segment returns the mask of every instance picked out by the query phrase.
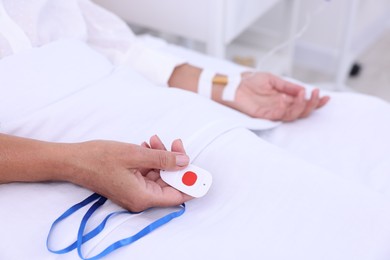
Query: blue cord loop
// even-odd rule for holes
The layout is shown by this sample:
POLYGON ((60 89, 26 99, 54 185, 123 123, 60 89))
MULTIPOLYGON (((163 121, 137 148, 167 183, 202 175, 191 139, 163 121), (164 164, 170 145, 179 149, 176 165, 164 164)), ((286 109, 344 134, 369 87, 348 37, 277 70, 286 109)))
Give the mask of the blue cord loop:
POLYGON ((113 212, 106 216, 102 222, 95 228, 84 235, 85 228, 90 218, 98 208, 100 208, 108 199, 98 194, 94 193, 82 201, 72 206, 54 221, 49 231, 46 243, 47 249, 51 252, 57 254, 64 254, 72 251, 77 248, 78 254, 81 259, 88 260, 97 260, 120 248, 131 244, 163 225, 180 216, 185 212, 185 206, 184 202, 179 210, 168 214, 156 220, 135 234, 127 238, 122 239, 112 244, 95 256, 87 258, 82 254, 82 245, 96 236, 103 231, 108 220, 112 217, 121 214, 138 214, 142 212, 120 211, 113 212), (49 243, 52 232, 55 226, 65 219, 92 202, 95 202, 88 210, 82 219, 77 234, 77 240, 68 246, 62 249, 54 250, 50 248, 49 243))

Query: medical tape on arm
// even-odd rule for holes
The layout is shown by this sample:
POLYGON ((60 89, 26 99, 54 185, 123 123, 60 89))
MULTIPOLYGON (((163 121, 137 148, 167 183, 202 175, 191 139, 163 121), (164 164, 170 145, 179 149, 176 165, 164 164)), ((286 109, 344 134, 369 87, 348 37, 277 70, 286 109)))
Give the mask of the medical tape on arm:
POLYGON ((229 76, 228 78, 228 82, 223 91, 222 98, 222 100, 227 101, 234 101, 235 99, 236 92, 240 84, 241 80, 241 76, 240 75, 236 75, 234 76, 229 76))
POLYGON ((200 75, 198 83, 198 94, 202 96, 206 97, 210 99, 212 98, 212 89, 213 83, 212 85, 213 80, 213 76, 214 77, 216 73, 212 71, 205 69, 203 69, 200 75))

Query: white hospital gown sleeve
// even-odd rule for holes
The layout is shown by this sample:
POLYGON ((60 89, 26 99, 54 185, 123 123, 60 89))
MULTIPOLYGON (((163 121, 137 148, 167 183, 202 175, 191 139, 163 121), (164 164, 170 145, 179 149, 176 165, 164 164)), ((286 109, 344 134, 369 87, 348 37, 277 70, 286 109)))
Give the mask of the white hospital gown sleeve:
POLYGON ((139 40, 129 28, 125 22, 115 15, 101 7, 89 1, 79 0, 80 9, 84 17, 87 29, 87 43, 103 54, 108 58, 116 65, 125 65, 132 68, 159 86, 167 86, 168 81, 175 67, 186 62, 182 58, 171 55, 145 45, 139 40))

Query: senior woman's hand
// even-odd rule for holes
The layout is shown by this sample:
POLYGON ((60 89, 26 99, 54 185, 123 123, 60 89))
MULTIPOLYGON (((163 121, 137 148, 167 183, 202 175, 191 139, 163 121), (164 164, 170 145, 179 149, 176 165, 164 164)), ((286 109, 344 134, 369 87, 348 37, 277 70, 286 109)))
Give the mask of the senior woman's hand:
POLYGON ((137 212, 152 207, 161 207, 178 205, 193 198, 167 185, 160 177, 160 169, 173 170, 178 170, 183 168, 189 164, 189 158, 185 153, 181 140, 175 140, 172 144, 172 152, 165 151, 165 147, 157 136, 153 136, 150 140, 150 145, 145 143, 140 146, 136 145, 109 141, 92 141, 79 144, 78 150, 77 165, 77 171, 82 173, 74 175, 71 181, 88 188, 108 198, 117 204, 129 210, 137 212))
POLYGON ((313 90, 309 99, 306 98, 305 88, 299 85, 290 82, 269 73, 255 72, 256 73, 248 72, 242 74, 242 79, 236 94, 234 102, 219 101, 222 103, 249 115, 253 117, 286 122, 309 116, 313 111, 322 107, 330 100, 328 96, 321 97, 318 89, 313 90))
POLYGON ((157 136, 151 137, 150 144, 137 145, 120 142, 108 141, 91 141, 80 143, 61 143, 49 142, 14 136, 0 133, 0 185, 13 182, 67 181, 82 186, 104 196, 131 211, 141 211, 151 207, 160 206, 171 206, 178 205, 192 198, 180 192, 164 183, 161 179, 159 173, 160 169, 173 170, 178 170, 188 166, 189 158, 185 153, 181 140, 175 140, 172 145, 172 152, 168 152, 157 136))

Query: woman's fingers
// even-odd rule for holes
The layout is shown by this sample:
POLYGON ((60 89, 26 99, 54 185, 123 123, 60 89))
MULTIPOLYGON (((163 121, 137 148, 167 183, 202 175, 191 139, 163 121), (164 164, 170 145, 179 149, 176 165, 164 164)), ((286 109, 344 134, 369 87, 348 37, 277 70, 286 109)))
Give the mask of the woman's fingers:
POLYGON ((305 109, 306 105, 305 95, 305 91, 303 88, 294 99, 293 103, 287 108, 288 110, 283 119, 283 121, 288 122, 294 121, 295 120, 299 118, 305 109))
MULTIPOLYGON (((151 146, 152 149, 163 150, 167 150, 165 146, 161 140, 157 135, 153 135, 150 140, 151 146)), ((186 154, 182 141, 179 139, 175 139, 177 140, 174 140, 171 146, 171 151, 180 154, 186 154)), ((182 166, 182 162, 178 162, 180 166, 182 166)), ((187 160, 185 163, 188 164, 187 160)), ((177 159, 181 159, 183 158, 179 158, 177 159)))
MULTIPOLYGON (((144 176, 145 176, 149 173, 150 169, 144 168, 139 168, 140 173, 144 176)), ((151 148, 149 144, 145 142, 144 141, 141 145, 141 147, 148 148, 150 149, 151 148)))
POLYGON ((324 106, 329 102, 330 98, 329 96, 325 96, 321 98, 319 103, 317 107, 317 109, 318 109, 324 106))
POLYGON ((129 186, 131 190, 125 189, 123 195, 128 198, 121 197, 118 204, 119 204, 132 211, 136 212, 145 210, 152 207, 161 207, 176 206, 181 204, 191 199, 191 197, 171 187, 166 184, 159 184, 163 181, 160 179, 154 180, 146 178, 137 171, 134 174, 136 181, 132 183, 133 187, 129 186))
POLYGON ((187 166, 189 162, 189 158, 186 154, 182 142, 179 140, 175 140, 172 145, 172 152, 166 150, 166 148, 160 138, 156 135, 150 138, 150 146, 145 142, 142 144, 132 157, 132 162, 130 167, 139 169, 143 175, 147 174, 150 170, 150 169, 177 170, 181 169, 187 166))
POLYGON ((312 91, 311 96, 306 105, 305 109, 301 115, 300 117, 303 118, 308 117, 312 111, 316 109, 320 103, 319 93, 319 89, 316 89, 312 91))
POLYGON ((274 76, 270 77, 270 83, 274 88, 280 92, 293 96, 297 96, 298 95, 300 91, 304 90, 304 87, 288 81, 281 78, 273 75, 274 76))
POLYGON ((181 139, 177 139, 175 140, 174 140, 171 146, 171 151, 173 152, 177 152, 186 154, 186 151, 185 151, 183 143, 181 139))
MULTIPOLYGON (((148 143, 144 142, 143 143, 141 146, 143 147, 160 150, 167 150, 160 138, 156 135, 155 135, 150 138, 150 146, 148 143)), ((150 168, 140 168, 139 170, 141 173, 143 175, 149 179, 155 179, 155 176, 152 177, 150 176, 151 172, 152 172, 150 168)))
POLYGON ((135 146, 129 155, 127 159, 128 163, 127 167, 134 169, 156 169, 173 170, 177 170, 182 169, 187 166, 189 162, 189 158, 186 154, 166 151, 163 150, 151 149, 140 146, 135 146))
POLYGON ((147 148, 151 148, 149 144, 145 142, 144 142, 140 145, 143 147, 147 148))
POLYGON ((150 145, 152 149, 163 150, 167 150, 165 146, 161 140, 157 135, 155 135, 150 138, 150 145))
POLYGON ((169 186, 167 186, 162 188, 163 192, 163 196, 164 198, 163 200, 162 198, 158 205, 159 206, 164 207, 171 206, 175 206, 183 203, 192 199, 194 198, 173 188, 169 186))
MULTIPOLYGON (((160 175, 158 171, 147 169, 142 169, 144 170, 140 170, 145 177, 146 178, 150 180, 156 181, 161 186, 163 186, 164 182, 159 182, 160 175)), ((183 144, 181 140, 180 139, 176 139, 172 144, 171 149, 172 152, 175 152, 185 154, 185 152, 183 144)))

